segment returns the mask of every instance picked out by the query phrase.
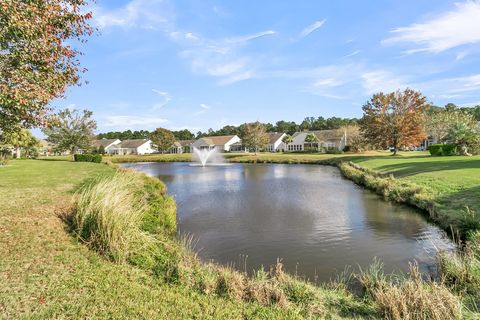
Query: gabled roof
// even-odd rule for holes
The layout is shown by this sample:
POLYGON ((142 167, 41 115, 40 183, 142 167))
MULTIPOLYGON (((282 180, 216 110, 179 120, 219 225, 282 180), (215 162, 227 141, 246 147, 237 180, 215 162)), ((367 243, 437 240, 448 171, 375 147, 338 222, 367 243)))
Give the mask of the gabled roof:
POLYGON ((92 145, 95 147, 100 148, 98 147, 103 146, 105 148, 116 142, 119 139, 102 139, 98 140, 93 140, 92 145))
POLYGON ((284 134, 285 133, 278 133, 274 132, 276 133, 268 133, 269 139, 269 144, 273 144, 279 140, 284 134))
POLYGON ((137 148, 143 145, 149 141, 148 139, 131 139, 129 140, 125 140, 121 142, 118 146, 120 148, 137 148))
POLYGON ((319 141, 336 140, 340 140, 344 137, 344 133, 342 130, 336 129, 332 129, 334 130, 324 130, 312 131, 317 137, 319 141))
POLYGON ((185 147, 185 146, 189 146, 196 140, 180 140, 175 142, 179 143, 179 145, 185 147))
POLYGON ((337 129, 334 129, 330 130, 321 130, 309 131, 297 132, 293 135, 293 139, 294 138, 301 134, 305 134, 307 135, 311 133, 315 134, 319 142, 326 141, 335 141, 340 140, 344 137, 344 133, 341 130, 337 129))
POLYGON ((230 141, 231 139, 235 137, 235 135, 230 135, 226 136, 212 136, 200 138, 202 140, 207 144, 211 146, 214 145, 224 145, 230 141))

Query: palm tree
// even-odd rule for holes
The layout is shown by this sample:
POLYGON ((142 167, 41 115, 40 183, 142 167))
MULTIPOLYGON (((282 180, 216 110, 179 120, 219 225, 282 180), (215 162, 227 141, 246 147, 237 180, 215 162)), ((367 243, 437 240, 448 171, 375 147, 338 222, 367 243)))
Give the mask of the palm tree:
POLYGON ((283 137, 282 141, 285 145, 284 151, 288 150, 288 145, 293 142, 293 138, 292 136, 288 134, 283 137))
POLYGON ((310 148, 313 148, 313 144, 318 142, 318 140, 317 136, 313 133, 310 133, 306 136, 305 141, 307 143, 308 143, 310 148))

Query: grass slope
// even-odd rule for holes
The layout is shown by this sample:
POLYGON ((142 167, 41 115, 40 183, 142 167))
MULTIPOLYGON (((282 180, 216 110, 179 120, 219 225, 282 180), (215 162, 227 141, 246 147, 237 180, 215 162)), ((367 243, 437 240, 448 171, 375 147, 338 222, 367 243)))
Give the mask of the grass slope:
POLYGON ((203 295, 185 287, 163 284, 144 271, 126 264, 116 264, 108 261, 75 240, 65 229, 65 225, 58 216, 62 209, 70 205, 73 190, 85 179, 97 174, 113 174, 114 170, 102 164, 26 160, 22 161, 11 161, 8 167, 0 167, 0 286, 0 319, 93 318, 125 319, 140 318, 150 318, 165 319, 170 318, 191 319, 300 318, 297 314, 286 310, 262 307, 256 304, 239 302, 212 296, 203 295))

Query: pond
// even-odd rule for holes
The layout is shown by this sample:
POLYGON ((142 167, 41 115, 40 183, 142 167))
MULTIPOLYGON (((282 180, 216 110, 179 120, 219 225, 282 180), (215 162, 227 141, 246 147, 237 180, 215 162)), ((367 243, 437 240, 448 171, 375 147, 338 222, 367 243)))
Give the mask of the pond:
POLYGON ((377 195, 356 185, 343 177, 337 168, 317 165, 245 164, 199 167, 184 163, 134 163, 124 165, 158 178, 166 183, 169 193, 176 198, 178 209, 178 233, 193 235, 197 242, 195 248, 201 258, 225 264, 233 264, 240 269, 250 271, 264 266, 268 269, 279 257, 288 272, 316 281, 327 281, 342 271, 346 265, 366 267, 377 257, 383 262, 386 272, 404 272, 408 270, 408 262, 415 259, 424 273, 434 266, 436 250, 452 248, 452 243, 439 228, 426 221, 422 214, 413 208, 384 201, 377 195))

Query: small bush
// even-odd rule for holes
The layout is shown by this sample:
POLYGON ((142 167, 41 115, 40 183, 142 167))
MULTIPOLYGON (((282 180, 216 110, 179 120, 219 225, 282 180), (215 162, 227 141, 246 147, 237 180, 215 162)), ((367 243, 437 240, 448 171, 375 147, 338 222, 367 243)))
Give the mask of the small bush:
POLYGON ((243 299, 245 287, 246 280, 243 274, 228 267, 219 267, 219 275, 217 279, 216 292, 221 296, 239 300, 243 299))
POLYGON ((327 149, 326 152, 328 154, 343 154, 344 152, 342 150, 334 149, 327 149))
POLYGON ((100 163, 102 160, 102 156, 99 154, 75 154, 74 156, 74 160, 77 162, 89 162, 100 163))
POLYGON ((453 144, 444 144, 442 148, 442 155, 445 156, 452 156, 457 154, 457 146, 453 144))
POLYGON ((457 146, 453 144, 433 144, 428 147, 429 151, 432 156, 449 156, 456 155, 457 153, 457 146))
POLYGON ((433 144, 428 147, 428 149, 429 151, 432 156, 442 156, 442 149, 443 145, 441 144, 433 144))
POLYGON ((10 159, 11 158, 7 155, 4 155, 0 154, 0 166, 4 166, 7 165, 10 159))

